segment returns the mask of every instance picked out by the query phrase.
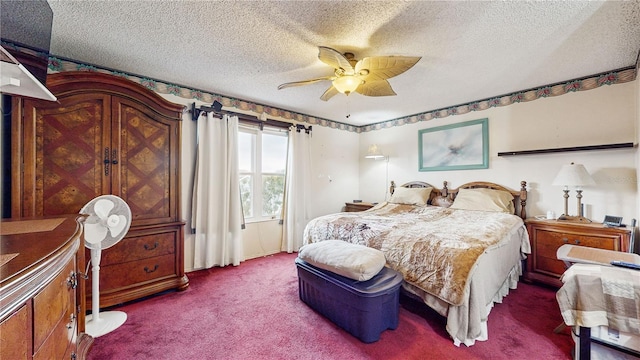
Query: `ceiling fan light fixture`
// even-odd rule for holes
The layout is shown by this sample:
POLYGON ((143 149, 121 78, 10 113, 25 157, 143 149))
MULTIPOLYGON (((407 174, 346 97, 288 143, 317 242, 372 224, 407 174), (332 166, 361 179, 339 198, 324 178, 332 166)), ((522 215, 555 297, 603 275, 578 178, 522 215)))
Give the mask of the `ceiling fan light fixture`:
POLYGON ((345 75, 337 78, 333 80, 332 84, 339 92, 347 95, 352 92, 356 90, 361 84, 362 80, 355 76, 351 75, 345 75))

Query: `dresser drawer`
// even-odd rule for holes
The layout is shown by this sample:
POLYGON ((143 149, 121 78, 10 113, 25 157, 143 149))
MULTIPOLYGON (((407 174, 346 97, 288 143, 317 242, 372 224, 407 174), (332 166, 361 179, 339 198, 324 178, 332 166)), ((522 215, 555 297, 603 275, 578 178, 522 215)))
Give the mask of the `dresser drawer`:
POLYGON ((101 266, 100 281, 100 288, 102 292, 108 292, 111 290, 117 290, 126 286, 130 286, 177 274, 176 269, 175 256, 172 254, 167 255, 114 265, 105 266, 101 266))
MULTIPOLYGON (((74 291, 70 286, 68 282, 75 269, 73 260, 65 266, 62 272, 57 275, 52 282, 47 285, 43 290, 34 297, 33 302, 33 322, 38 325, 34 329, 34 344, 33 342, 34 353, 37 353, 39 348, 43 345, 52 332, 61 322, 68 323, 74 307, 74 291)), ((57 354, 59 355, 51 358, 59 358, 63 354, 57 354)), ((60 340, 56 336, 55 340, 60 340)))
POLYGON ((31 302, 27 303, 9 317, 0 323, 0 347, 3 359, 30 359, 32 354, 31 345, 31 337, 32 333, 31 326, 32 320, 29 312, 31 308, 31 302))
POLYGON ((109 265, 141 260, 175 253, 176 243, 176 232, 168 232, 164 233, 159 233, 151 235, 128 237, 111 247, 102 251, 101 267, 109 265))
POLYGON ((41 346, 34 354, 33 360, 66 359, 71 359, 70 354, 71 351, 75 350, 74 344, 76 340, 75 335, 77 323, 76 318, 73 314, 73 308, 68 308, 63 317, 58 322, 53 329, 49 337, 47 337, 41 346), (60 339, 67 339, 67 342, 60 341, 60 339))

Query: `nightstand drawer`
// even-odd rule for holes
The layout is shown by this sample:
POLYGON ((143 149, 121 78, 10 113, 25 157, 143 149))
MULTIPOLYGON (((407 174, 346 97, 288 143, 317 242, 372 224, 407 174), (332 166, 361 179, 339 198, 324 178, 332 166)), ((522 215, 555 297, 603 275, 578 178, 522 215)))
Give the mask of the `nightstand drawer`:
POLYGON ((564 244, 578 245, 611 250, 616 250, 614 238, 607 236, 592 236, 574 233, 556 232, 548 230, 536 230, 537 250, 539 254, 543 254, 555 258, 557 249, 564 244))

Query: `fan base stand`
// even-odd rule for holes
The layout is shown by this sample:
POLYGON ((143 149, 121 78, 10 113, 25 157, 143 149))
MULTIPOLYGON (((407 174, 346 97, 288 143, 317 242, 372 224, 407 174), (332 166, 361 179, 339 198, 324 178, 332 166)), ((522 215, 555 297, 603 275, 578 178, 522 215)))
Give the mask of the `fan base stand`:
POLYGON ((120 311, 108 311, 99 313, 97 320, 93 320, 92 315, 86 315, 85 332, 94 338, 96 338, 111 332, 121 326, 127 320, 127 314, 120 311))

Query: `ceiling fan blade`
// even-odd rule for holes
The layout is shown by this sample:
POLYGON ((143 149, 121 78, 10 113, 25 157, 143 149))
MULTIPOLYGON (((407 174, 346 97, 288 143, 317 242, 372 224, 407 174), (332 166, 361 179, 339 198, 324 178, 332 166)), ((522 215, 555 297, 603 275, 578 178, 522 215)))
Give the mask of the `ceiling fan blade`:
POLYGON ((326 101, 327 101, 332 97, 338 94, 339 92, 334 86, 330 86, 320 98, 321 100, 326 101))
POLYGON ((319 49, 319 54, 318 56, 321 61, 331 66, 336 69, 343 69, 346 75, 353 74, 354 69, 347 58, 342 54, 336 50, 328 47, 320 46, 319 49))
POLYGON ((325 77, 317 78, 301 81, 285 83, 278 86, 279 91, 280 90, 285 88, 299 86, 306 85, 322 81, 331 80, 332 80, 336 77, 333 76, 327 76, 325 77))
POLYGON ((366 96, 392 96, 396 94, 387 80, 379 80, 377 81, 368 81, 360 85, 355 91, 366 96))
POLYGON ((378 57, 368 57, 361 60, 356 64, 355 69, 356 74, 360 74, 368 82, 381 80, 385 80, 403 73, 415 65, 422 57, 389 56, 380 56, 378 57))

